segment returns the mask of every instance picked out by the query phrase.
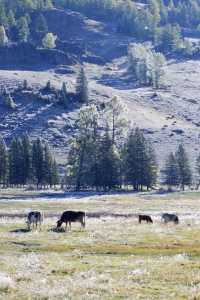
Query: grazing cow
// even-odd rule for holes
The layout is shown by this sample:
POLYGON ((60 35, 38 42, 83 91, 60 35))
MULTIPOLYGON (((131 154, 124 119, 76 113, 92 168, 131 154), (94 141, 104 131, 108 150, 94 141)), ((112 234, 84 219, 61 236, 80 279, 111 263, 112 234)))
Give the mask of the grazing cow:
POLYGON ((28 226, 28 230, 30 230, 31 229, 31 225, 32 225, 32 229, 37 228, 35 229, 37 229, 39 223, 40 228, 41 230, 41 225, 43 221, 43 216, 41 212, 37 211, 33 211, 29 213, 27 217, 27 221, 26 222, 28 226))
POLYGON ((65 211, 61 216, 60 220, 57 221, 57 228, 60 228, 64 222, 66 225, 66 230, 68 225, 69 224, 70 231, 71 229, 71 223, 74 222, 80 222, 82 227, 85 227, 85 212, 79 211, 65 211))
POLYGON ((166 223, 173 222, 174 224, 178 224, 179 223, 179 219, 177 215, 173 214, 164 213, 163 215, 162 213, 162 218, 160 218, 164 221, 165 225, 166 223))
POLYGON ((140 224, 142 221, 146 221, 146 223, 153 223, 153 221, 151 217, 147 215, 139 215, 138 218, 140 224))

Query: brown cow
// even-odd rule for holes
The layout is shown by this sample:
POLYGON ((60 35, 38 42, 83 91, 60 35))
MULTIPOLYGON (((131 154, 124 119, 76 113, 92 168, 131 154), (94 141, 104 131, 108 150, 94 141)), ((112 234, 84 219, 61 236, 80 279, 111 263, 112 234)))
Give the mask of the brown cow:
POLYGON ((147 215, 139 215, 138 218, 139 223, 143 222, 141 221, 146 221, 146 223, 153 223, 153 221, 151 217, 147 215))
POLYGON ((65 211, 61 216, 61 217, 57 222, 57 228, 60 228, 64 222, 66 225, 66 230, 68 225, 69 224, 70 231, 71 229, 71 223, 74 222, 80 222, 82 227, 85 227, 85 216, 86 216, 85 212, 79 211, 65 211))

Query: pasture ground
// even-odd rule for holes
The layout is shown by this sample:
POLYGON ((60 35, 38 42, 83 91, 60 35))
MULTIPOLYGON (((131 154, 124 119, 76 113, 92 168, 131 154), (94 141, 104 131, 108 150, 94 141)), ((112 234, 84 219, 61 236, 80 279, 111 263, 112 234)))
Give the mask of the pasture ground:
POLYGON ((6 191, 1 193, 0 210, 1 216, 8 213, 13 217, 0 218, 0 299, 4 300, 55 299, 85 299, 116 300, 121 299, 161 299, 165 300, 178 299, 200 299, 200 193, 175 193, 163 195, 139 194, 130 194, 91 196, 77 195, 73 197, 62 195, 49 198, 48 196, 19 191, 6 191), (69 209, 82 210, 91 213, 98 213, 100 218, 87 218, 85 231, 81 229, 79 224, 72 224, 72 232, 56 232, 52 230, 58 217, 52 215, 69 209), (24 218, 15 216, 37 209, 45 212, 45 221, 41 231, 26 232, 24 218), (164 212, 178 213, 180 220, 180 225, 167 225, 161 224, 160 215, 164 212), (153 217, 154 225, 145 224, 139 225, 135 215, 139 213, 149 214, 153 217), (125 214, 120 217, 115 217, 114 214, 125 214), (128 218, 126 214, 134 214, 128 218))

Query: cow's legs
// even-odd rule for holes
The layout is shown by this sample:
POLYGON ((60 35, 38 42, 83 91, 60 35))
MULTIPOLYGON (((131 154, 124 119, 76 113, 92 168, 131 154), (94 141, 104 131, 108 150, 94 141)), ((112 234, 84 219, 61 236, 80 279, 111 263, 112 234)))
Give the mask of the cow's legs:
POLYGON ((69 226, 71 232, 71 222, 69 220, 69 226))
POLYGON ((81 227, 85 228, 85 221, 83 219, 81 222, 81 227))
POLYGON ((65 231, 66 233, 68 226, 68 222, 66 222, 65 231))

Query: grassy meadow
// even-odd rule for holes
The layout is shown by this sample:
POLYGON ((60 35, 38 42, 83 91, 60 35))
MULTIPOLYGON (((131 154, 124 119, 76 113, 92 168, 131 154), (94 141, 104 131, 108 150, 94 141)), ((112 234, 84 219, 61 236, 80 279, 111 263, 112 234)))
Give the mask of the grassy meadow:
POLYGON ((23 192, 19 190, 11 197, 12 191, 2 191, 0 205, 0 265, 0 299, 4 300, 53 299, 107 299, 111 300, 126 299, 161 299, 165 300, 176 299, 200 299, 200 193, 175 193, 163 195, 139 194, 128 194, 92 196, 77 195, 69 197, 56 194, 48 200, 48 196, 34 192, 23 192), (81 229, 79 224, 72 224, 72 232, 54 232, 54 228, 58 217, 52 214, 59 215, 63 211, 68 209, 77 210, 84 210, 88 213, 96 213, 100 216, 96 218, 88 217, 86 221, 86 229, 81 229), (15 215, 25 214, 31 210, 42 210, 45 215, 45 220, 41 231, 26 232, 25 218, 15 215), (160 217, 163 212, 177 213, 180 219, 180 225, 171 224, 165 225, 161 223, 160 217), (154 221, 153 225, 143 224, 139 225, 136 217, 138 213, 150 214, 154 221), (9 213, 9 217, 2 216, 9 213), (132 214, 128 218, 126 214, 132 214))

